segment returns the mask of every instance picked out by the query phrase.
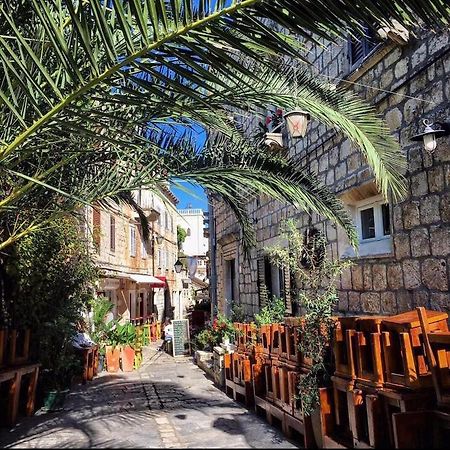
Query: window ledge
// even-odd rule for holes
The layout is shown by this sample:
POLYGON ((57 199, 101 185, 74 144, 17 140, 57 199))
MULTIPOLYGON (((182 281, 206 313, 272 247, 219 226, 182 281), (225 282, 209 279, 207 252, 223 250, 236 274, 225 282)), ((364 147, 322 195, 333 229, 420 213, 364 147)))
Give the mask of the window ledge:
POLYGON ((382 259, 395 257, 393 252, 388 252, 390 253, 370 254, 359 256, 341 256, 340 259, 343 260, 348 260, 358 262, 356 261, 371 259, 382 259))

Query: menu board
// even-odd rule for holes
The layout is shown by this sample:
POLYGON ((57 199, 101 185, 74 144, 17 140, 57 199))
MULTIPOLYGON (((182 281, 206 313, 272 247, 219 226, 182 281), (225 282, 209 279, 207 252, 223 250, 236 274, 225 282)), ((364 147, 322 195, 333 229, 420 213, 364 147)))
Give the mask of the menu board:
POLYGON ((172 320, 173 330, 172 346, 173 352, 173 357, 180 356, 189 355, 191 352, 190 346, 189 329, 189 323, 188 319, 178 319, 176 320, 172 320))

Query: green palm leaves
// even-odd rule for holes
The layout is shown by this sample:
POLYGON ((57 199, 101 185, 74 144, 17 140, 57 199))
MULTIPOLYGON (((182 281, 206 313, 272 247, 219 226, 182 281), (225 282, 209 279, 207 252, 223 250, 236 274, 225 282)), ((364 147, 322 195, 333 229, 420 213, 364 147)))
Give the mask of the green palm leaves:
MULTIPOLYGON (((398 2, 379 0, 371 2, 272 0, 6 0, 0 4, 0 61, 2 72, 0 83, 0 218, 3 224, 13 222, 14 226, 2 230, 0 248, 4 248, 19 236, 44 224, 53 216, 94 200, 121 195, 141 185, 156 189, 158 183, 179 172, 176 152, 167 150, 155 136, 181 125, 189 129, 194 122, 203 126, 209 133, 223 135, 246 154, 249 145, 228 119, 229 110, 251 105, 250 111, 256 111, 270 103, 285 107, 302 105, 317 119, 342 131, 361 149, 373 170, 382 192, 401 195, 402 183, 396 175, 404 161, 371 109, 349 94, 331 91, 304 72, 297 77, 298 98, 292 98, 292 77, 286 69, 273 68, 283 58, 301 58, 302 43, 294 37, 299 35, 306 41, 322 38, 335 39, 361 29, 361 22, 372 23, 376 27, 394 19, 405 25, 416 23, 417 18, 437 26, 448 25, 449 9, 444 0, 398 2), (171 155, 171 161, 160 157, 162 153, 171 155)), ((244 164, 228 166, 202 166, 191 172, 192 178, 208 186, 221 186, 222 193, 245 224, 244 198, 238 194, 242 188, 263 191, 306 207, 319 192, 309 191, 293 162, 277 161, 263 168, 254 161, 244 164)), ((314 209, 335 220, 342 211, 337 203, 321 200, 314 209)))

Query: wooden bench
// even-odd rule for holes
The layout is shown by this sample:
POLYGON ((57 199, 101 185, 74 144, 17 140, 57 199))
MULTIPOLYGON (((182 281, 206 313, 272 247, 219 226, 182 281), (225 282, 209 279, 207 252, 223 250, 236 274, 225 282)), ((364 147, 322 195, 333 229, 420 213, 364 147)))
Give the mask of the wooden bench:
POLYGON ((20 366, 10 367, 0 370, 0 383, 9 383, 8 390, 6 417, 6 425, 11 426, 16 423, 19 410, 19 405, 22 382, 22 377, 28 375, 28 381, 26 384, 26 388, 27 392, 25 412, 27 416, 31 416, 34 411, 36 388, 39 372, 40 364, 36 363, 37 364, 29 364, 20 366))

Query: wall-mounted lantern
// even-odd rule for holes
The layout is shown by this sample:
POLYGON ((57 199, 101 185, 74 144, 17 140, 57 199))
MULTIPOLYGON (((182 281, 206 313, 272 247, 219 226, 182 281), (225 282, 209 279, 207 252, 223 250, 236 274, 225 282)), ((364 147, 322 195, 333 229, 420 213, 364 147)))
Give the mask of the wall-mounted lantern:
POLYGON ((436 138, 448 135, 450 135, 450 123, 437 122, 433 123, 426 119, 424 119, 423 122, 425 128, 423 132, 413 136, 411 139, 413 141, 423 141, 424 147, 427 152, 433 153, 437 145, 436 138), (439 125, 441 128, 435 128, 434 125, 439 125))

